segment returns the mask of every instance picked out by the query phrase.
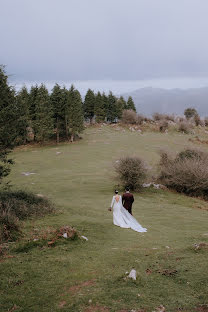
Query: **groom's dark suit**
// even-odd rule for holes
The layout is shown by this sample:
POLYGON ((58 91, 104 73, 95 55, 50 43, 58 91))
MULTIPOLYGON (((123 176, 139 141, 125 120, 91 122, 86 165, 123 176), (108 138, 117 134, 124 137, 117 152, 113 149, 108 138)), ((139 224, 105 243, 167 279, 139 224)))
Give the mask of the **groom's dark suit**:
POLYGON ((130 192, 127 192, 123 194, 122 197, 122 203, 125 209, 127 209, 130 214, 132 214, 132 205, 134 201, 133 193, 132 195, 130 192))

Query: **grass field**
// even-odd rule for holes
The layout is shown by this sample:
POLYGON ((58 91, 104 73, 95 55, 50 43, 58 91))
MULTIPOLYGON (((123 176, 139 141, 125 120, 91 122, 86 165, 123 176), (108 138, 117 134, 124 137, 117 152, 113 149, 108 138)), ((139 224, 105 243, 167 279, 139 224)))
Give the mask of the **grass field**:
MULTIPOLYGON (((156 172, 156 164, 159 159, 158 150, 162 148, 178 151, 191 144, 188 140, 191 136, 176 133, 162 134, 155 132, 146 132, 142 135, 115 127, 105 126, 88 128, 85 132, 82 140, 73 144, 64 144, 45 147, 27 147, 16 150, 13 154, 16 163, 9 178, 14 186, 21 189, 28 189, 46 196, 52 200, 58 207, 57 213, 40 219, 27 221, 24 226, 25 240, 31 236, 34 231, 40 231, 49 227, 59 227, 65 225, 72 225, 83 235, 87 237, 88 241, 77 240, 51 248, 34 248, 27 252, 12 252, 0 262, 1 277, 0 282, 0 311, 34 312, 51 311, 90 312, 161 311, 156 308, 162 305, 166 308, 166 312, 181 311, 185 312, 208 311, 208 292, 207 273, 208 249, 195 250, 192 246, 196 243, 208 242, 208 203, 198 199, 188 197, 168 191, 149 189, 135 195, 133 210, 134 215, 141 224, 148 229, 148 233, 138 233, 131 230, 118 228, 112 224, 112 213, 106 210, 110 204, 114 188, 117 183, 114 179, 113 162, 123 155, 138 155, 146 160, 154 173, 156 172), (137 272, 137 281, 124 279, 126 271, 130 271, 134 267, 137 272), (21 172, 33 172, 33 175, 25 176, 21 172)), ((18 242, 11 244, 11 250, 18 246, 18 242)))

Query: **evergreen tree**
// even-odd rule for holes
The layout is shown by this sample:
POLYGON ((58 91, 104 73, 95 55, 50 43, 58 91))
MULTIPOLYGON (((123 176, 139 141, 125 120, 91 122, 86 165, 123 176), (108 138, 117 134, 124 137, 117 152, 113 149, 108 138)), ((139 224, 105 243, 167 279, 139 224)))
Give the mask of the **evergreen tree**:
POLYGON ((84 115, 86 119, 90 119, 90 121, 91 123, 93 118, 95 113, 94 114, 95 104, 95 96, 94 92, 90 89, 89 88, 85 96, 84 105, 83 103, 84 111, 84 115))
POLYGON ((8 84, 8 76, 6 75, 4 67, 0 65, 0 183, 2 180, 2 178, 8 175, 10 171, 10 165, 14 162, 8 158, 8 154, 10 153, 16 142, 17 132, 17 107, 16 103, 15 92, 8 84))
POLYGON ((20 142, 18 143, 22 143, 25 144, 27 140, 28 128, 30 124, 29 107, 29 94, 27 88, 24 86, 20 91, 17 96, 17 107, 18 113, 17 111, 18 116, 17 129, 20 142))
POLYGON ((35 140, 39 142, 43 142, 49 138, 52 135, 53 131, 53 112, 52 107, 50 101, 49 94, 47 88, 42 84, 38 89, 38 91, 35 102, 35 110, 33 124, 34 132, 35 136, 35 140))
POLYGON ((122 96, 117 100, 116 104, 117 106, 117 115, 118 119, 121 119, 122 117, 123 110, 124 110, 126 106, 126 102, 122 96))
POLYGON ((186 110, 185 108, 184 114, 187 120, 198 115, 198 113, 195 108, 187 108, 186 110))
POLYGON ((32 86, 30 90, 29 97, 29 111, 30 119, 31 121, 35 120, 35 116, 37 101, 38 92, 39 90, 38 85, 34 85, 36 86, 32 86))
POLYGON ((131 96, 130 95, 127 101, 127 109, 130 110, 130 109, 136 112, 136 108, 133 100, 131 96))
POLYGON ((60 132, 61 134, 64 128, 65 130, 65 113, 66 99, 64 90, 57 84, 56 84, 52 90, 52 92, 50 96, 50 101, 52 106, 53 112, 54 127, 56 130, 56 139, 57 143, 59 143, 60 137, 60 132))
POLYGON ((117 113, 116 98, 112 93, 111 90, 108 96, 108 100, 107 115, 107 120, 111 122, 114 122, 117 117, 117 113))
POLYGON ((123 97, 124 96, 120 96, 119 101, 122 103, 123 109, 127 109, 127 103, 123 97))
POLYGON ((82 100, 81 96, 78 90, 75 90, 73 86, 71 86, 71 87, 68 94, 68 100, 67 102, 68 106, 68 110, 69 114, 68 116, 69 128, 71 136, 71 140, 73 143, 75 135, 81 133, 84 129, 84 116, 82 100))
POLYGON ((105 112, 105 121, 107 121, 108 111, 108 105, 109 107, 108 102, 108 95, 107 97, 103 91, 102 96, 102 100, 105 112))
POLYGON ((104 105, 103 98, 100 92, 98 92, 95 99, 95 110, 96 122, 99 123, 104 121, 106 116, 105 113, 105 109, 104 105))

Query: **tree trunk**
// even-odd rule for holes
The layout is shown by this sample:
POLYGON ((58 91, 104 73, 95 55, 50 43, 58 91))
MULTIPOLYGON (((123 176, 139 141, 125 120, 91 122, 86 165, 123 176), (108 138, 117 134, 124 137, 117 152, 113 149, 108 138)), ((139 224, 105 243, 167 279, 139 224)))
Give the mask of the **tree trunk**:
POLYGON ((74 140, 74 134, 71 134, 71 142, 75 141, 74 140))

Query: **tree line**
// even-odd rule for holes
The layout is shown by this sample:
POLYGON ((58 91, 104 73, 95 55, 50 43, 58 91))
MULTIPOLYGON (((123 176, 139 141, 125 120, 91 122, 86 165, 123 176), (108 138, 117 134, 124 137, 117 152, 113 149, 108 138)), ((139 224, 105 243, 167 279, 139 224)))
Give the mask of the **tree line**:
MULTIPOLYGON (((68 89, 55 84, 50 94, 44 84, 32 86, 30 90, 23 86, 21 90, 17 92, 7 84, 7 77, 3 68, 0 68, 0 76, 2 89, 0 94, 1 102, 5 111, 15 112, 15 131, 11 131, 16 137, 17 144, 26 144, 28 141, 43 142, 55 137, 58 144, 61 138, 73 141, 76 136, 84 130, 84 121, 92 122, 94 121, 98 123, 103 122, 107 122, 111 123, 121 119, 122 115, 124 109, 131 109, 136 111, 134 103, 130 96, 126 102, 122 96, 118 98, 111 92, 107 95, 99 92, 95 93, 89 88, 83 101, 79 91, 72 86, 68 89), (16 107, 11 110, 11 105, 16 107), (2 82, 4 79, 4 87, 2 82)), ((9 123, 7 128, 8 134, 10 133, 11 123, 9 123)), ((0 118, 4 118, 2 110, 0 118)))

